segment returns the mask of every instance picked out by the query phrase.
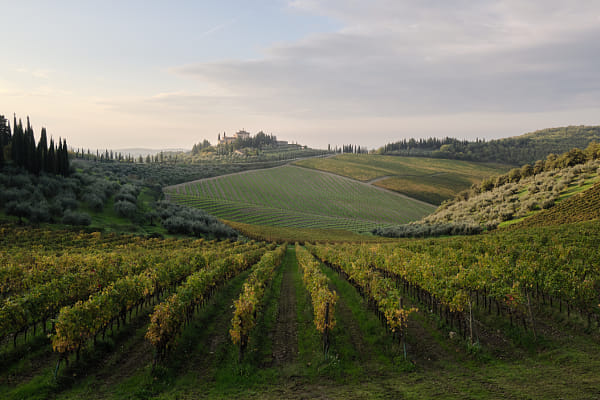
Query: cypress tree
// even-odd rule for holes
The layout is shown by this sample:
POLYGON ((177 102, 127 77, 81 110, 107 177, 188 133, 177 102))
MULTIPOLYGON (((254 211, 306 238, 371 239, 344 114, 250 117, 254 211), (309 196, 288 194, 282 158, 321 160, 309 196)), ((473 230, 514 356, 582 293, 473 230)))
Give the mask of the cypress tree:
POLYGON ((23 148, 23 129, 21 121, 19 119, 19 123, 15 125, 14 130, 12 142, 11 153, 11 157, 13 162, 16 166, 20 167, 24 165, 23 148))
POLYGON ((34 134, 33 130, 29 122, 29 116, 27 119, 27 131, 25 137, 25 146, 26 162, 26 166, 27 170, 35 174, 39 174, 40 170, 39 160, 37 156, 36 146, 34 134))
POLYGON ((0 115, 0 169, 5 162, 4 153, 4 146, 7 145, 10 139, 10 126, 7 119, 2 115, 0 115))
POLYGON ((8 142, 10 138, 10 125, 6 125, 8 124, 8 120, 2 115, 0 115, 0 145, 4 146, 4 145, 8 144, 8 142))
POLYGON ((61 160, 62 170, 59 172, 65 177, 69 175, 69 166, 68 149, 66 139, 63 139, 63 142, 61 156, 61 160))
POLYGON ((62 154, 64 153, 63 146, 63 142, 61 138, 59 138, 58 143, 58 147, 55 154, 57 167, 56 172, 56 173, 61 175, 65 175, 64 155, 62 154))
POLYGON ((55 174, 56 172, 55 152, 55 148, 53 139, 51 138, 50 140, 46 162, 46 172, 51 173, 55 174))
POLYGON ((41 129, 40 139, 38 143, 37 150, 37 157, 40 168, 40 170, 45 171, 47 167, 46 162, 47 155, 48 151, 47 136, 46 130, 43 126, 41 129))
POLYGON ((62 140, 63 139, 59 138, 57 147, 55 150, 55 166, 56 164, 55 173, 58 174, 62 174, 62 140))

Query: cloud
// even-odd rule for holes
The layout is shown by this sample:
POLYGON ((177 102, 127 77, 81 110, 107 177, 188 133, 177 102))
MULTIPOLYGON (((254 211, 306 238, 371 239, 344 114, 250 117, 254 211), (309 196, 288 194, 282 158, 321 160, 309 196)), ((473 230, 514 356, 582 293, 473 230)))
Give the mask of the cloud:
POLYGON ((45 79, 45 80, 49 79, 50 70, 42 69, 29 69, 24 67, 15 68, 17 72, 26 74, 39 79, 45 79))
POLYGON ((451 2, 436 0, 414 2, 390 0, 364 2, 356 0, 298 0, 290 3, 290 8, 303 12, 325 16, 341 21, 344 27, 340 31, 309 36, 297 42, 277 44, 267 49, 261 58, 247 61, 233 60, 185 65, 172 69, 178 74, 217 86, 233 95, 227 99, 245 111, 268 115, 275 113, 296 118, 353 117, 388 117, 447 113, 508 112, 542 112, 572 108, 600 107, 600 81, 597 76, 597 67, 600 63, 600 26, 598 22, 600 2, 583 0, 567 2, 555 0, 525 2, 514 0, 473 2, 464 0, 451 2))

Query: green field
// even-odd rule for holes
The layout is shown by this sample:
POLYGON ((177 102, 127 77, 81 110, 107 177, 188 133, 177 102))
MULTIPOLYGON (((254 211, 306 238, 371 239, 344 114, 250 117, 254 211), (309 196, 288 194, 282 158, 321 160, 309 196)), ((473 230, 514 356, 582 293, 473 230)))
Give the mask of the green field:
POLYGON ((170 199, 179 203, 200 208, 222 219, 249 224, 301 228, 324 229, 338 229, 356 232, 367 232, 378 226, 387 226, 416 220, 433 211, 434 207, 349 179, 293 166, 286 166, 271 169, 231 175, 197 181, 170 187, 164 189, 170 199))
POLYGON ((444 200, 451 198, 459 192, 470 187, 473 183, 478 182, 485 178, 508 171, 511 167, 506 165, 487 163, 481 163, 420 157, 407 157, 355 154, 345 154, 328 158, 315 158, 297 161, 293 164, 301 166, 328 172, 366 182, 377 180, 374 185, 389 189, 432 204, 439 204, 444 200))

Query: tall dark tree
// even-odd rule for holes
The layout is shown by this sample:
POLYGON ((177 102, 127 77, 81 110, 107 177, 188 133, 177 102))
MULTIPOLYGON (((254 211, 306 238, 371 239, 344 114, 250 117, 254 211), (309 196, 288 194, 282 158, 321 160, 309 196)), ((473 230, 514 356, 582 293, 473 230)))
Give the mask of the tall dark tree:
POLYGON ((56 169, 55 148, 54 142, 52 138, 50 140, 47 157, 45 165, 46 165, 45 170, 50 173, 56 173, 56 169))
POLYGON ((20 119, 17 125, 15 123, 11 146, 11 156, 13 163, 17 166, 23 166, 24 160, 24 136, 23 127, 20 119))
POLYGON ((68 149, 66 139, 63 139, 62 144, 62 149, 60 153, 60 160, 61 170, 58 172, 64 176, 68 176, 69 174, 69 166, 68 149))
POLYGON ((11 135, 10 130, 10 126, 7 119, 2 115, 0 115, 0 169, 4 165, 5 161, 4 152, 4 148, 10 141, 11 135))
POLYGON ((29 171, 35 174, 39 174, 40 170, 40 166, 38 161, 35 140, 33 129, 30 123, 29 116, 27 118, 27 127, 24 136, 24 140, 23 144, 24 146, 23 153, 24 161, 23 166, 29 171))
POLYGON ((46 170, 46 162, 48 151, 47 135, 46 130, 43 126, 41 129, 40 139, 37 146, 37 154, 38 162, 40 166, 40 170, 46 170))
POLYGON ((11 139, 11 134, 9 121, 2 115, 0 115, 0 145, 4 146, 8 145, 11 139))

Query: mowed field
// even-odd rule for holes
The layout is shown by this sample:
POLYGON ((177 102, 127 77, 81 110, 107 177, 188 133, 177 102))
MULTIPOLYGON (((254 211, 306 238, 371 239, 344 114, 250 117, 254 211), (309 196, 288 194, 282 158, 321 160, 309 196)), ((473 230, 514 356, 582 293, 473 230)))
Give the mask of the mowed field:
POLYGON ((398 192, 414 198, 433 204, 439 204, 444 200, 454 197, 457 193, 486 178, 506 172, 511 169, 511 166, 491 163, 481 163, 420 157, 408 157, 356 154, 345 154, 327 158, 315 158, 297 161, 295 165, 332 173, 365 182, 371 182, 377 186, 398 192))
POLYGON ((222 219, 249 224, 302 228, 325 229, 339 229, 356 232, 367 232, 378 226, 386 226, 405 223, 418 219, 432 212, 436 207, 411 199, 350 179, 295 166, 284 166, 271 169, 217 177, 169 187, 165 191, 171 200, 178 203, 200 208, 222 219))

